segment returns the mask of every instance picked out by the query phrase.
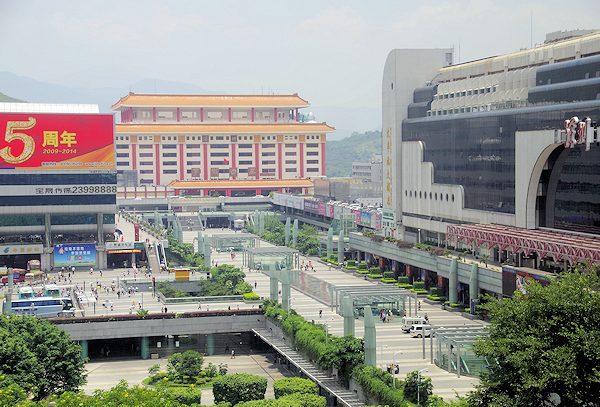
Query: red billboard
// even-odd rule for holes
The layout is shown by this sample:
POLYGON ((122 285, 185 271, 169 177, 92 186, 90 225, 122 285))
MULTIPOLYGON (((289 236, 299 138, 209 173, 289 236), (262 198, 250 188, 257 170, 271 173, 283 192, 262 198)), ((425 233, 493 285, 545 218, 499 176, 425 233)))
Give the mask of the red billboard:
POLYGON ((29 113, 0 113, 0 169, 47 170, 115 170, 114 151, 114 128, 112 115, 90 114, 51 114, 29 113))

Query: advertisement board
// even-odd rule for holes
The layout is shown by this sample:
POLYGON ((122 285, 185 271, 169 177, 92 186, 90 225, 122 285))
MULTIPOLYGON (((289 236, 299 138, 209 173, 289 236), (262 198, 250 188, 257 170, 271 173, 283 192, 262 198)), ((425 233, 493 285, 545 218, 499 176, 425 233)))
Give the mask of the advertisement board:
POLYGON ((326 211, 326 204, 324 202, 320 201, 319 201, 318 205, 318 209, 317 213, 320 215, 324 216, 326 211))
POLYGON ((54 267, 81 266, 86 266, 91 267, 96 265, 96 247, 94 243, 80 243, 78 244, 68 244, 56 245, 54 248, 54 267))
POLYGON ((360 220, 359 224, 363 226, 371 227, 371 213, 366 211, 361 211, 360 214, 360 220))
POLYGON ((102 114, 74 114, 0 113, 0 134, 5 135, 0 140, 0 169, 39 170, 115 170, 114 147, 114 128, 112 115, 102 114))
POLYGON ((319 202, 318 200, 310 199, 304 199, 304 210, 310 213, 317 214, 318 214, 319 210, 319 202))
POLYGON ((334 218, 334 205, 329 203, 327 203, 326 206, 326 211, 325 215, 330 218, 334 218))
POLYGON ((522 267, 518 267, 507 265, 502 265, 502 286, 503 296, 508 297, 512 297, 515 291, 519 291, 525 294, 527 293, 526 286, 527 282, 535 280, 542 285, 547 285, 551 279, 557 277, 551 273, 545 272, 539 270, 522 267))
POLYGON ((376 230, 381 230, 382 228, 382 213, 380 212, 376 212, 371 214, 371 227, 376 230))
POLYGON ((7 244, 5 245, 0 245, 0 256, 16 255, 29 254, 39 254, 43 253, 43 244, 7 244))

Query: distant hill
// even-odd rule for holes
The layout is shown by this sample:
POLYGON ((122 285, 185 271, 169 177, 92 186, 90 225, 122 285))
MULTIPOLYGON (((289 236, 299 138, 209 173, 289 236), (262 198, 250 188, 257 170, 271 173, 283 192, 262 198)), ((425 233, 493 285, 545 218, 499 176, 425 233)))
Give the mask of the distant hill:
POLYGON ((5 95, 4 93, 0 92, 0 103, 14 102, 18 103, 24 101, 5 95))
POLYGON ((72 87, 40 81, 29 77, 20 76, 10 72, 0 72, 0 89, 9 94, 32 103, 71 103, 98 104, 101 112, 110 113, 112 104, 131 91, 141 93, 195 93, 200 94, 213 93, 192 84, 154 79, 142 79, 134 83, 128 88, 96 88, 72 87))
POLYGON ((382 145, 381 132, 377 130, 362 133, 354 133, 350 136, 341 140, 329 141, 326 144, 326 173, 328 177, 351 176, 352 161, 366 161, 370 159, 373 153, 382 153, 382 145))

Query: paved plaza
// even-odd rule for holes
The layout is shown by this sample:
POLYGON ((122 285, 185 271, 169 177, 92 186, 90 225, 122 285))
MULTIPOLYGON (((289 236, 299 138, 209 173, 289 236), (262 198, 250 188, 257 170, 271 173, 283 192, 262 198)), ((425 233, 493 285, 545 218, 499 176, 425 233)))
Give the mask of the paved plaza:
MULTIPOLYGON (((426 340, 426 357, 423 359, 422 340, 402 333, 399 318, 391 323, 377 323, 378 366, 383 367, 394 360, 399 364, 400 372, 399 377, 404 377, 408 372, 428 368, 426 375, 432 378, 435 394, 450 399, 468 393, 478 381, 474 378, 452 374, 430 363, 429 339, 426 340)), ((85 304, 82 311, 87 315, 111 315, 135 313, 138 308, 142 307, 152 313, 161 313, 164 305, 148 291, 141 290, 136 293, 118 296, 111 290, 99 289, 98 302, 85 304)), ((124 378, 132 383, 139 383, 146 375, 146 369, 156 361, 127 360, 118 362, 101 362, 87 364, 91 373, 86 392, 97 388, 108 388, 124 378)), ((292 288, 292 307, 307 320, 327 324, 331 334, 343 335, 343 319, 324 304, 292 288), (319 310, 323 311, 320 319, 319 310)), ((127 269, 103 270, 102 276, 97 269, 91 275, 89 271, 77 271, 71 279, 71 283, 63 281, 58 285, 65 288, 75 284, 91 297, 90 286, 98 284, 103 287, 109 287, 123 277, 132 279, 132 275, 127 276, 127 269)), ((375 284, 319 262, 317 257, 308 258, 301 255, 300 261, 311 261, 316 271, 310 275, 337 286, 371 286, 375 284)), ((471 324, 475 323, 459 315, 422 302, 420 314, 427 313, 432 324, 442 326, 471 324)), ((265 274, 244 268, 246 279, 252 286, 256 285, 255 292, 266 299, 269 295, 269 278, 265 274)), ((239 302, 201 304, 203 310, 211 310, 231 308, 250 309, 258 306, 239 302)), ((233 261, 227 252, 219 253, 213 250, 212 259, 220 264, 232 264, 242 268, 242 255, 238 254, 233 261)), ((125 233, 124 241, 133 241, 133 224, 120 219, 117 226, 125 233)), ((181 312, 197 310, 198 304, 168 304, 168 312, 181 312)), ((203 232, 206 235, 232 234, 230 229, 209 229, 203 232)), ((194 231, 183 231, 184 241, 191 244, 198 233, 194 231)), ((363 336, 362 320, 356 320, 356 336, 363 336)), ((166 273, 161 274, 154 272, 157 281, 168 278, 166 273)), ((153 237, 142 232, 140 238, 155 241, 153 237)), ((260 247, 273 246, 261 240, 260 247)), ((159 363, 167 363, 164 359, 159 363)))

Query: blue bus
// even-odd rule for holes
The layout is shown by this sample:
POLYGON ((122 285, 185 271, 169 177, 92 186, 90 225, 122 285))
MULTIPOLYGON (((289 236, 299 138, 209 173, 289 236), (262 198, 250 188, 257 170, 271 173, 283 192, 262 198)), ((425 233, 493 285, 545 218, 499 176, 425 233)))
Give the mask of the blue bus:
POLYGON ((74 316, 75 312, 71 299, 64 297, 60 298, 50 297, 38 297, 34 298, 12 300, 12 313, 19 315, 25 315, 36 316, 42 318, 46 318, 70 316, 74 316))

